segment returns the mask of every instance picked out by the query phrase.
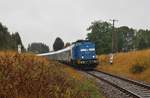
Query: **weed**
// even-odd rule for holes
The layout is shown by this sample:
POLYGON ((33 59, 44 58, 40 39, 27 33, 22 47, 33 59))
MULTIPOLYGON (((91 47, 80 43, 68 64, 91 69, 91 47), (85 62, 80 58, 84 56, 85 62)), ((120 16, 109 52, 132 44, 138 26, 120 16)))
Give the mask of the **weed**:
POLYGON ((65 70, 67 67, 61 64, 54 61, 50 61, 46 58, 42 57, 37 57, 31 54, 21 54, 21 55, 14 52, 0 52, 0 98, 89 98, 89 97, 92 93, 87 90, 79 90, 79 83, 83 84, 84 83, 79 80, 81 79, 79 75, 71 74, 76 76, 74 77, 69 75, 65 70))
POLYGON ((133 65, 135 66, 132 66, 130 70, 133 74, 142 73, 145 69, 145 67, 143 66, 137 65, 133 65))
POLYGON ((98 57, 100 58, 98 58, 101 62, 101 64, 96 68, 99 70, 105 71, 108 72, 119 75, 129 78, 142 81, 146 82, 150 82, 150 77, 149 79, 150 71, 150 48, 149 50, 135 51, 123 53, 116 53, 114 56, 113 65, 110 65, 108 62, 109 58, 108 60, 108 55, 102 55, 98 57), (139 74, 134 74, 136 73, 141 73, 139 74), (108 65, 110 66, 107 66, 108 65))

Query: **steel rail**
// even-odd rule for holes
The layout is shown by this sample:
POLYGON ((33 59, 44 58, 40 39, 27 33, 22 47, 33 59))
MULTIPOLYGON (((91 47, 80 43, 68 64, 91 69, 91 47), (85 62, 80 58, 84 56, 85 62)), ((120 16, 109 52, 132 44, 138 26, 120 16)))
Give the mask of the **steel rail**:
POLYGON ((103 71, 98 70, 94 70, 94 71, 102 73, 110 76, 115 77, 122 80, 126 81, 131 83, 145 88, 150 89, 150 85, 148 85, 144 83, 139 82, 134 80, 128 79, 127 78, 118 76, 113 74, 107 73, 103 71))
MULTIPOLYGON (((92 76, 105 82, 111 85, 121 91, 128 95, 130 95, 134 98, 143 98, 142 96, 145 96, 145 95, 140 96, 142 95, 140 95, 137 93, 131 90, 126 88, 127 87, 121 87, 123 86, 114 83, 108 79, 103 78, 105 77, 100 77, 100 76, 93 74, 95 73, 89 72, 91 71, 86 71, 86 73, 91 75, 92 76)), ((96 71, 95 72, 101 73, 99 74, 104 74, 108 76, 110 76, 110 78, 114 78, 118 79, 122 81, 124 81, 132 85, 138 85, 136 86, 141 87, 142 90, 144 88, 148 90, 149 93, 150 90, 150 86, 136 81, 124 78, 114 75, 101 71, 94 70, 94 71, 92 72, 96 71)), ((150 98, 150 95, 148 94, 148 97, 147 96, 145 97, 144 98, 149 98, 150 98)))

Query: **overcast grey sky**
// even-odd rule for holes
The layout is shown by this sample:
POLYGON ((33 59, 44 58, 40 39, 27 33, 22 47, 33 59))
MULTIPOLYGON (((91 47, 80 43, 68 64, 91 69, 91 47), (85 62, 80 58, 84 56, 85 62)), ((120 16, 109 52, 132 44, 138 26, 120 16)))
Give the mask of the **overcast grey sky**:
POLYGON ((132 27, 137 29, 142 28, 147 29, 145 28, 150 29, 150 0, 0 0, 0 22, 1 22, 8 27, 10 32, 16 32, 16 31, 20 33, 22 40, 25 46, 27 47, 28 43, 35 42, 43 42, 52 47, 52 45, 54 41, 57 36, 61 37, 65 42, 70 42, 75 41, 78 39, 84 39, 86 36, 87 32, 86 30, 92 21, 97 20, 101 20, 108 21, 113 18, 119 20, 119 22, 115 25, 117 26, 128 25, 126 26, 132 27))

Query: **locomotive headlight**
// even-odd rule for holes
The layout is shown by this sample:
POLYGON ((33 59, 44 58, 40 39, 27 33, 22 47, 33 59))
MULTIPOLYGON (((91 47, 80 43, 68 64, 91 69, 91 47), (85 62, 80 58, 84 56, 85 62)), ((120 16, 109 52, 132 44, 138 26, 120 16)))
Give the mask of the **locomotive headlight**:
POLYGON ((95 56, 92 57, 95 58, 95 56))
POLYGON ((83 59, 84 57, 85 56, 80 57, 83 59))

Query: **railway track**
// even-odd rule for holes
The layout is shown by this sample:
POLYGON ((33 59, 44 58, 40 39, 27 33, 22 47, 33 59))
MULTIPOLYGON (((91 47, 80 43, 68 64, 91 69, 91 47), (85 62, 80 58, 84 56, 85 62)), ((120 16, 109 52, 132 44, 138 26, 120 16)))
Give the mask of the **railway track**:
POLYGON ((100 71, 95 70, 93 71, 86 71, 86 73, 87 73, 98 79, 99 79, 113 86, 114 87, 115 87, 126 94, 131 97, 132 96, 134 98, 150 98, 150 86, 136 81, 124 78, 122 78, 118 76, 107 73, 100 71))

